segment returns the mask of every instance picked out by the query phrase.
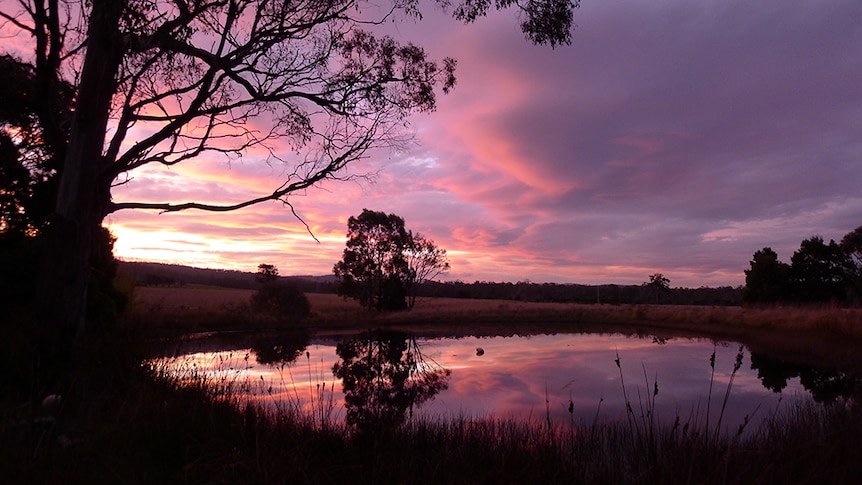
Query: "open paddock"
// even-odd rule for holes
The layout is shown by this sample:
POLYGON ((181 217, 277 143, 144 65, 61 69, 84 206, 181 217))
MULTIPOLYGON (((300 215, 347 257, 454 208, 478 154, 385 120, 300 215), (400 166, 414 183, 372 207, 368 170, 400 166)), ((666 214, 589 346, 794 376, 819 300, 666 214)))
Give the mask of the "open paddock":
MULTIPOLYGON (((419 298, 413 310, 400 312, 378 313, 363 308, 356 301, 331 294, 308 293, 312 315, 300 324, 318 334, 354 332, 377 326, 413 331, 428 336, 492 335, 533 334, 564 332, 607 332, 702 337, 740 341, 753 348, 805 361, 816 361, 823 364, 858 362, 855 366, 862 370, 862 308, 816 307, 751 307, 545 303, 516 301, 443 298, 419 298)), ((279 329, 280 324, 251 311, 247 303, 254 291, 189 285, 182 287, 141 287, 136 289, 131 322, 146 329, 176 333, 216 330, 244 330, 279 329)))

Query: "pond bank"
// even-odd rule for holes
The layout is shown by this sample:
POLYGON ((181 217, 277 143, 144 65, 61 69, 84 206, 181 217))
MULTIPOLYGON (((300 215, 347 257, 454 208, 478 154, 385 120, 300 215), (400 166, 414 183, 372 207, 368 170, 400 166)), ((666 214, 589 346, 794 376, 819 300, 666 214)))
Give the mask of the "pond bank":
MULTIPOLYGON (((477 336, 591 332, 701 337, 737 341, 756 351, 786 360, 828 368, 837 368, 862 373, 862 309, 829 306, 811 307, 748 307, 542 303, 501 300, 485 300, 442 298, 420 298, 412 311, 380 314, 363 309, 357 302, 331 294, 309 293, 312 316, 300 326, 314 335, 355 333, 374 327, 385 327, 413 332, 422 336, 477 336)), ((136 289, 134 310, 130 319, 145 332, 173 336, 209 331, 278 331, 286 327, 251 313, 245 304, 254 291, 204 287, 145 287, 136 289)))

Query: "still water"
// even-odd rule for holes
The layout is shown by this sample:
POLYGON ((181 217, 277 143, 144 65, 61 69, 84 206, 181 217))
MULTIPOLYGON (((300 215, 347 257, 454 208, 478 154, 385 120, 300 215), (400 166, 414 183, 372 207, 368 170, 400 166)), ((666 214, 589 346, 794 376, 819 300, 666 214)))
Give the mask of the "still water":
POLYGON ((676 420, 702 427, 707 421, 732 433, 748 420, 749 428, 773 413, 802 400, 833 401, 857 392, 860 380, 850 375, 791 364, 749 351, 739 344, 694 338, 631 337, 618 334, 568 334, 470 338, 420 338, 401 333, 371 332, 360 335, 327 338, 296 335, 262 338, 231 350, 220 350, 194 342, 187 343, 172 357, 159 360, 156 365, 179 377, 204 376, 214 386, 236 393, 267 408, 298 410, 321 419, 344 421, 357 426, 380 418, 397 423, 415 417, 511 418, 557 424, 603 422, 648 416, 670 425, 676 420))

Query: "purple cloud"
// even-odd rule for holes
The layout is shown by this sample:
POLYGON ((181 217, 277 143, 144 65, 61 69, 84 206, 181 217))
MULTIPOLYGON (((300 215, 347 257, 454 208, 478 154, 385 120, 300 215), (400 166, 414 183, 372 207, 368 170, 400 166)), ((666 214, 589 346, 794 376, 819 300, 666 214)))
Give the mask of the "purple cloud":
MULTIPOLYGON (((598 283, 640 283, 657 270, 667 275, 674 286, 739 285, 753 251, 771 245, 787 261, 802 239, 817 233, 836 240, 862 223, 862 198, 857 187, 862 174, 862 92, 857 88, 862 75, 862 13, 855 2, 843 0, 788 6, 783 2, 669 2, 585 2, 577 12, 573 46, 554 49, 532 46, 522 38, 510 14, 496 14, 466 27, 431 11, 420 24, 400 23, 393 35, 416 41, 436 57, 453 56, 459 59, 459 82, 454 92, 440 99, 437 112, 410 119, 418 142, 402 152, 381 153, 353 168, 353 173, 378 173, 375 182, 331 183, 290 200, 323 241, 320 245, 297 242, 305 229, 286 208, 273 205, 224 216, 194 215, 197 225, 167 213, 151 223, 129 212, 112 216, 114 225, 145 231, 177 224, 177 231, 232 239, 287 263, 295 257, 307 266, 297 273, 326 273, 340 256, 347 218, 366 208, 398 213, 413 227, 449 250, 453 265, 450 278, 598 283), (277 243, 279 232, 291 235, 277 243)), ((155 186, 143 179, 120 189, 118 197, 155 199, 166 193, 198 197, 243 197, 250 188, 270 192, 282 173, 249 155, 240 165, 185 174, 191 181, 164 175, 155 186)), ((231 252, 229 257, 245 262, 246 255, 231 252)), ((260 257, 246 264, 252 271, 260 257)), ((212 265, 226 264, 215 256, 212 265)))

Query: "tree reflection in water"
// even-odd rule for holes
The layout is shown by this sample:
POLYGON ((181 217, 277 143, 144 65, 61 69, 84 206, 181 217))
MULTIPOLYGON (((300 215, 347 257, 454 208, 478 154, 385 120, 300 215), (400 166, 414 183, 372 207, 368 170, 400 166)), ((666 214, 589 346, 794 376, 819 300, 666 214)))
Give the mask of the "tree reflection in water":
POLYGON ((752 351, 751 356, 751 368, 755 370, 764 387, 775 392, 782 392, 790 379, 798 377, 804 389, 810 392, 815 402, 828 403, 841 399, 847 399, 857 397, 862 393, 862 379, 855 374, 836 370, 827 370, 783 360, 752 351))
POLYGON ((310 337, 308 333, 304 331, 295 331, 282 333, 274 336, 267 336, 258 338, 252 345, 252 350, 256 357, 258 363, 269 365, 288 364, 292 363, 304 352, 308 346, 310 341, 310 337))
POLYGON ((407 412, 431 399, 438 393, 446 389, 451 372, 423 354, 414 336, 399 332, 378 330, 364 333, 337 344, 336 352, 341 361, 333 365, 333 373, 335 377, 342 379, 347 423, 362 431, 372 431, 390 428, 404 423, 407 412))

